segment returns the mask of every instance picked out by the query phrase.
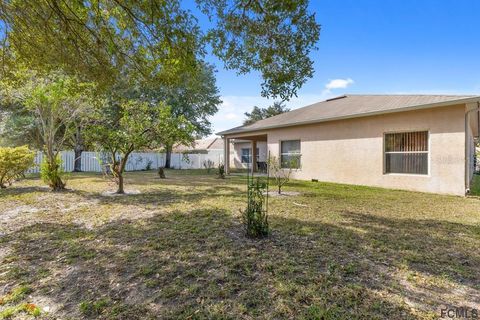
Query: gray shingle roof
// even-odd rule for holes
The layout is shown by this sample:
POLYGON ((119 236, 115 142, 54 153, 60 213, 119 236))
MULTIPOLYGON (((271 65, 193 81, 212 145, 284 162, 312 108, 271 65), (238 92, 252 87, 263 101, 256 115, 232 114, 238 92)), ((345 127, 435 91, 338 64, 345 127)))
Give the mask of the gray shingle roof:
POLYGON ((351 95, 349 94, 320 102, 282 114, 262 120, 256 122, 250 125, 237 127, 218 133, 220 135, 248 132, 280 127, 327 121, 394 112, 401 111, 423 107, 432 107, 460 103, 464 103, 471 100, 479 100, 480 96, 472 95, 351 95))

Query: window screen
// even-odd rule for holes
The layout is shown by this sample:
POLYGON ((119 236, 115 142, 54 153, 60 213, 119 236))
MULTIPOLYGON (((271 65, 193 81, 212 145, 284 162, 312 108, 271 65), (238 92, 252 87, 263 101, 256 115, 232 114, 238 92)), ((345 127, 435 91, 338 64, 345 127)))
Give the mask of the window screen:
POLYGON ((419 132, 389 133, 385 135, 385 173, 425 174, 428 174, 428 131, 422 131, 419 132))
POLYGON ((301 149, 300 148, 300 140, 292 140, 288 141, 281 141, 281 164, 282 168, 300 168, 301 149))

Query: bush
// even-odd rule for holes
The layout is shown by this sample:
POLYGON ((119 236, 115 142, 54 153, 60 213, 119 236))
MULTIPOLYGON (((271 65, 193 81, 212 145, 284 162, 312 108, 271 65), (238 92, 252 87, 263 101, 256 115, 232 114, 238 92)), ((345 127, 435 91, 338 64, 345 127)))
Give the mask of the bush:
POLYGON ((148 171, 150 171, 152 168, 153 161, 152 160, 148 160, 146 166, 145 170, 148 171))
POLYGON ((210 173, 212 169, 213 169, 215 164, 212 160, 208 159, 208 160, 203 161, 203 165, 206 170, 207 170, 207 173, 210 173))
POLYGON ((269 175, 273 177, 275 182, 277 186, 277 191, 280 195, 282 191, 282 187, 290 181, 290 177, 293 170, 298 168, 298 160, 292 160, 288 162, 284 162, 283 165, 278 158, 274 156, 270 157, 270 155, 267 161, 269 175))
POLYGON ((62 165, 62 161, 59 155, 51 161, 50 162, 46 156, 42 161, 40 174, 43 181, 48 184, 50 188, 55 191, 64 190, 66 183, 62 181, 65 174, 62 165))
POLYGON ((166 178, 165 174, 164 167, 159 167, 158 170, 158 174, 160 179, 164 179, 166 178))
POLYGON ((263 237, 269 235, 269 228, 266 201, 264 194, 267 189, 267 183, 261 182, 258 178, 254 181, 249 181, 248 190, 248 202, 246 210, 242 212, 242 216, 247 236, 252 237, 263 237))
POLYGON ((218 169, 218 177, 221 179, 225 179, 225 168, 224 164, 219 164, 218 169))
POLYGON ((21 178, 26 170, 33 166, 34 162, 34 153, 26 146, 12 148, 8 147, 4 148, 0 148, 0 187, 5 189, 7 184, 10 185, 17 179, 21 178))

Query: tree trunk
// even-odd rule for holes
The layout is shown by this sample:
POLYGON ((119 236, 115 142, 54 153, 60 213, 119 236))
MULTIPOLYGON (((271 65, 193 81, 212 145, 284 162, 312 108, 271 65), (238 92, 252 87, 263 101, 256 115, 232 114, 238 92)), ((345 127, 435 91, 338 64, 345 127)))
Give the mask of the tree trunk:
POLYGON ((166 156, 164 168, 170 168, 171 166, 171 160, 172 146, 167 146, 166 149, 166 156))
POLYGON ((74 149, 75 156, 74 163, 74 172, 81 172, 81 155, 84 150, 84 146, 83 139, 81 132, 82 127, 79 125, 76 126, 76 131, 74 137, 75 144, 74 149))
POLYGON ((124 183, 123 172, 119 172, 117 173, 118 177, 118 183, 117 194, 124 194, 124 183))
POLYGON ((117 194, 123 194, 125 193, 124 188, 124 181, 123 174, 125 170, 126 165, 130 154, 133 150, 133 146, 127 153, 126 151, 123 157, 120 161, 117 172, 118 178, 118 185, 117 194))
POLYGON ((81 157, 83 150, 75 148, 74 153, 74 168, 73 172, 81 172, 81 157))

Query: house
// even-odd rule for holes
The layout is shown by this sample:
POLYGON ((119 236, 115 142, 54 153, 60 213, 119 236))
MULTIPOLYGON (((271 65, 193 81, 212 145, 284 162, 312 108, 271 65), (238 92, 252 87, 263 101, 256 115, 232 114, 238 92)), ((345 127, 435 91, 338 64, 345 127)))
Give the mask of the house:
POLYGON ((285 167, 296 164, 291 177, 304 180, 317 179, 321 181, 372 186, 447 194, 464 195, 469 189, 474 170, 475 142, 479 135, 480 96, 464 95, 344 95, 259 121, 250 125, 242 126, 218 133, 224 138, 224 154, 227 173, 231 168, 230 145, 231 140, 241 140, 243 144, 234 145, 234 156, 241 159, 248 141, 250 145, 250 158, 257 159, 257 153, 267 153, 278 158, 285 167))
POLYGON ((220 138, 209 138, 203 139, 195 140, 192 145, 178 145, 173 148, 173 153, 201 153, 205 154, 211 151, 222 151, 224 148, 223 140, 220 138))

